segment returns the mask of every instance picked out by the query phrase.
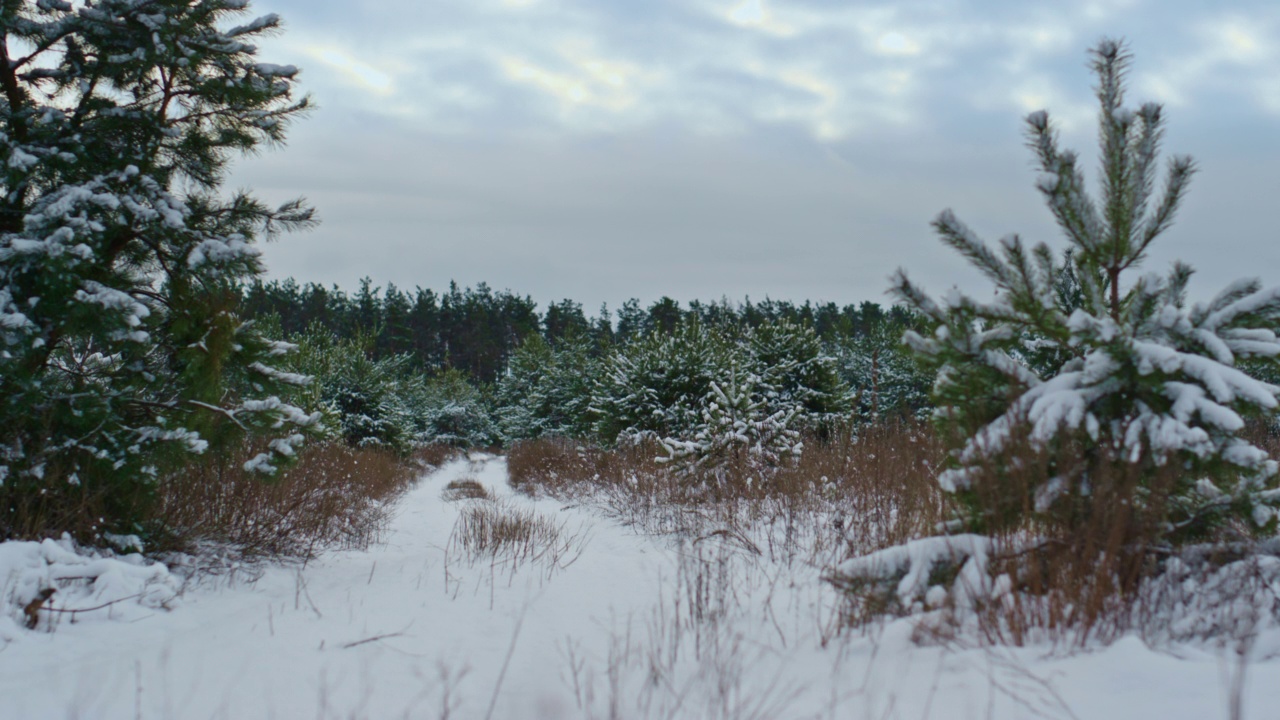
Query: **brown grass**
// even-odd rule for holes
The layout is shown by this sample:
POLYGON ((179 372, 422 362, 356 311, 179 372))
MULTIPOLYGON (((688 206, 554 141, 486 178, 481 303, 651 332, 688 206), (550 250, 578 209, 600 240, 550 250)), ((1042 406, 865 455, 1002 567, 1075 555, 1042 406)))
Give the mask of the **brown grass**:
POLYGON ((455 501, 469 499, 491 499, 491 493, 479 482, 471 478, 461 478, 449 482, 442 493, 445 500, 450 501, 455 501))
POLYGON ((442 444, 436 443, 429 445, 418 447, 410 455, 411 460, 425 470, 432 470, 437 469, 460 455, 461 451, 457 448, 442 444))
POLYGON ((449 539, 448 550, 450 555, 460 556, 470 564, 482 561, 506 565, 512 571, 525 562, 543 562, 549 572, 565 567, 573 562, 581 551, 585 538, 583 534, 571 532, 551 517, 527 508, 515 508, 500 500, 486 499, 463 507, 449 539))
POLYGON ((390 452, 374 448, 351 448, 339 443, 306 446, 295 463, 274 479, 244 472, 242 465, 254 451, 249 448, 203 465, 195 465, 160 482, 155 519, 171 531, 180 548, 199 540, 230 545, 245 555, 309 557, 319 548, 336 546, 363 548, 376 539, 385 522, 388 504, 405 491, 419 474, 416 469, 390 452))
POLYGON ((975 479, 973 505, 982 509, 985 532, 997 541, 990 574, 1005 577, 1012 592, 978 609, 979 627, 987 641, 1018 645, 1041 638, 1081 645, 1093 639, 1109 641, 1132 629, 1143 615, 1144 589, 1172 550, 1164 539, 1168 518, 1167 498, 1180 472, 1172 463, 1149 471, 1127 462, 1108 449, 1088 443, 1069 443, 1054 454, 1037 448, 1023 439, 1001 454, 986 460, 982 473, 975 479), (1068 489, 1053 505, 1036 507, 1036 492, 1054 477, 1064 480, 1068 489))
MULTIPOLYGON (((798 561, 829 568, 843 559, 939 534, 960 507, 958 498, 941 492, 936 479, 945 455, 945 445, 929 427, 910 423, 890 423, 822 441, 810 439, 800 460, 765 477, 755 473, 700 477, 679 474, 654 461, 663 451, 652 443, 606 450, 563 439, 543 439, 516 444, 508 453, 509 481, 518 491, 570 501, 596 501, 620 519, 651 533, 673 533, 696 542, 714 538, 771 561, 798 561)), ((1134 629, 1150 637, 1170 634, 1168 607, 1195 607, 1197 602, 1162 575, 1176 550, 1165 540, 1170 515, 1164 499, 1180 477, 1173 463, 1145 473, 1089 443, 1068 444, 1055 458, 1025 442, 1015 442, 1001 455, 989 458, 970 505, 983 510, 980 531, 994 539, 996 551, 988 567, 992 578, 1010 590, 964 613, 955 611, 954 596, 922 626, 922 636, 944 641, 968 622, 986 642, 1017 645, 1044 640, 1077 645, 1093 640, 1110 641, 1134 629), (1075 490, 1048 508, 1035 508, 1036 491, 1052 476, 1063 476, 1075 490), (1081 479, 1088 477, 1089 493, 1078 493, 1081 479)), ((893 594, 894 582, 862 585, 848 591, 845 621, 856 625, 886 614, 920 613, 924 607, 903 607, 893 594)), ((1213 574, 1226 563, 1245 558, 1244 529, 1227 525, 1198 550, 1195 583, 1223 585, 1213 574)), ((1280 436, 1258 429, 1253 441, 1274 454, 1280 451, 1280 436)), ((956 581, 960 567, 935 567, 932 580, 945 586, 956 581)))
POLYGON ((656 444, 640 443, 606 450, 563 439, 542 439, 515 444, 508 452, 509 483, 520 492, 571 501, 588 497, 600 502, 619 519, 654 533, 677 533, 693 537, 714 533, 772 557, 816 561, 854 552, 866 552, 930 532, 943 518, 944 500, 932 476, 943 451, 930 428, 907 422, 866 429, 859 438, 841 434, 825 441, 811 440, 797 463, 777 469, 772 475, 684 475, 654 461, 663 454, 656 444))

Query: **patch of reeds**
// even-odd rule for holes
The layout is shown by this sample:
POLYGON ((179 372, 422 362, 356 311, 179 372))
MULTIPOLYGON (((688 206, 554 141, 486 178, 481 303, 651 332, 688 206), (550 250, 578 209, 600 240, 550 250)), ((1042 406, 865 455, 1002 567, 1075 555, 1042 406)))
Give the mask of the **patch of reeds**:
POLYGON ((443 498, 448 501, 455 501, 471 499, 487 500, 492 498, 491 493, 479 482, 473 478, 460 478, 449 482, 442 492, 443 498))

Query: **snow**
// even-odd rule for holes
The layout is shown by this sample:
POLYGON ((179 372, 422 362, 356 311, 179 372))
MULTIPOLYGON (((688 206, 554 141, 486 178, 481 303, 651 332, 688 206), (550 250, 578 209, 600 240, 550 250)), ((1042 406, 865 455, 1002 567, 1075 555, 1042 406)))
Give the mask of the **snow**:
MULTIPOLYGON (((173 570, 125 558, 82 557, 60 542, 0 544, 0 588, 31 593, 52 574, 108 568, 122 578, 111 592, 133 594, 146 577, 171 592, 184 577, 179 603, 120 603, 113 609, 27 632, 9 604, 0 649, 0 716, 19 718, 439 718, 647 718, 1156 718, 1172 720, 1225 717, 1230 685, 1240 669, 1232 649, 1178 645, 1158 652, 1131 636, 1100 650, 1063 656, 1045 649, 916 644, 909 619, 831 637, 836 590, 819 579, 822 568, 768 562, 720 536, 700 542, 642 535, 585 504, 568 507, 511 493, 503 459, 475 454, 426 477, 402 499, 381 543, 367 551, 330 552, 308 563, 173 570), (581 540, 581 554, 549 569, 544 558, 513 567, 501 561, 468 561, 449 537, 463 509, 480 500, 446 501, 441 494, 448 481, 476 479, 509 507, 543 514, 581 540), (728 585, 707 584, 708 572, 728 573, 728 585)), ((1271 718, 1280 699, 1280 635, 1259 636, 1245 678, 1245 717, 1271 718)), ((925 600, 943 602, 931 588, 925 600)))
MULTIPOLYGON (((68 537, 58 540, 47 539, 41 542, 8 542, 0 544, 0 608, 7 610, 0 618, 0 641, 7 650, 14 643, 23 640, 26 617, 21 610, 46 587, 57 590, 47 604, 58 610, 41 614, 41 629, 59 631, 69 623, 92 623, 104 620, 132 620, 152 614, 154 609, 175 606, 180 583, 162 564, 145 560, 135 553, 117 557, 109 553, 78 549, 68 537)), ((133 536, 110 536, 109 540, 123 547, 136 546, 139 540, 133 536)))

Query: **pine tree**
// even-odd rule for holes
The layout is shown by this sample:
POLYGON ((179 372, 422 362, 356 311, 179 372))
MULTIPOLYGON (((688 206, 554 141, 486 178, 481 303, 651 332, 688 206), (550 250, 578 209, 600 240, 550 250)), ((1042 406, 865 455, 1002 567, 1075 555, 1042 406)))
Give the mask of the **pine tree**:
POLYGON ((498 440, 498 429, 494 422, 489 399, 458 370, 447 370, 428 382, 424 394, 418 402, 424 423, 415 440, 420 443, 440 443, 460 447, 490 446, 498 440))
POLYGON ((926 414, 930 405, 928 396, 933 377, 921 368, 902 341, 903 334, 912 326, 909 319, 896 320, 874 304, 864 303, 864 310, 869 305, 875 311, 862 314, 864 325, 859 333, 836 343, 832 351, 837 357, 842 376, 854 390, 856 398, 855 412, 862 421, 872 422, 898 417, 917 417, 926 414))
POLYGON ((795 421, 802 408, 796 403, 777 403, 776 393, 758 371, 763 367, 747 354, 741 359, 730 359, 721 376, 710 382, 709 391, 700 404, 702 422, 693 430, 691 438, 667 437, 659 439, 668 456, 658 459, 663 462, 674 462, 678 469, 688 474, 708 474, 719 485, 733 481, 767 480, 784 462, 800 455, 804 447, 795 421))
POLYGON ((1187 288, 1192 269, 1178 262, 1167 276, 1134 276, 1152 244, 1171 224, 1196 166, 1188 156, 1170 160, 1164 185, 1157 191, 1157 159, 1164 130, 1162 106, 1149 102, 1135 111, 1124 107, 1124 79, 1131 58, 1119 42, 1106 39, 1091 52, 1100 105, 1101 193, 1097 202, 1088 195, 1076 153, 1061 150, 1047 112, 1027 116, 1028 140, 1042 174, 1036 184, 1070 244, 1069 267, 1063 267, 1047 244, 1028 247, 1014 235, 993 250, 947 210, 933 222, 944 243, 962 254, 997 286, 997 298, 984 303, 954 292, 939 303, 926 295, 899 270, 894 289, 897 296, 938 325, 931 338, 908 332, 907 342, 941 372, 935 392, 942 422, 965 438, 939 480, 944 489, 958 494, 970 511, 966 520, 980 528, 1022 519, 1023 507, 1050 519, 1060 506, 1086 504, 1091 491, 1089 474, 1066 477, 1064 457, 1028 498, 1011 498, 1001 513, 980 505, 974 484, 985 460, 1001 453, 1021 432, 1050 456, 1078 441, 1149 479, 1167 465, 1181 470, 1170 490, 1146 486, 1137 498, 1167 506, 1163 534, 1172 541, 1200 538, 1228 525, 1237 532, 1274 532, 1280 493, 1275 488, 1276 462, 1239 436, 1247 417, 1274 413, 1280 388, 1255 379, 1239 369, 1244 361, 1272 364, 1280 352, 1280 287, 1264 290, 1256 279, 1233 283, 1207 303, 1188 304, 1187 288), (1049 350, 1062 362, 1032 363, 1032 354, 1049 350))
POLYGON ((496 391, 497 411, 504 440, 511 441, 548 436, 583 438, 590 434, 592 425, 591 406, 593 381, 598 372, 598 360, 592 356, 595 341, 585 334, 570 332, 553 348, 540 335, 532 334, 514 351, 506 374, 499 383, 496 391))
POLYGON ((843 422, 847 418, 851 403, 850 390, 839 374, 836 361, 824 351, 820 340, 812 328, 785 319, 767 322, 747 332, 744 341, 745 348, 759 369, 761 392, 770 416, 780 411, 794 415, 800 423, 811 429, 828 428, 843 422))
MULTIPOLYGON (((312 223, 312 212, 298 200, 272 210, 243 192, 226 197, 218 192, 232 157, 283 142, 286 128, 309 104, 292 96, 297 68, 258 62, 253 41, 281 27, 274 14, 228 28, 227 24, 247 11, 245 0, 92 0, 85 2, 5 0, 0 7, 0 89, 0 174, 0 470, 5 512, 20 504, 14 498, 44 498, 50 522, 72 522, 58 513, 96 502, 118 525, 130 511, 125 499, 140 496, 167 470, 204 451, 209 442, 254 429, 273 432, 272 451, 255 457, 247 467, 270 474, 278 457, 292 455, 304 429, 319 419, 280 399, 279 393, 306 380, 272 366, 289 346, 269 341, 238 316, 239 285, 263 271, 255 240, 312 223)), ((11 515, 0 518, 0 536, 35 531, 11 515)))
POLYGON ((596 433, 605 442, 612 443, 621 435, 647 435, 657 438, 691 438, 700 424, 702 403, 710 392, 712 382, 723 377, 731 352, 729 343, 718 333, 712 331, 692 318, 676 325, 671 335, 655 330, 620 349, 604 362, 594 389, 591 409, 596 418, 596 433))

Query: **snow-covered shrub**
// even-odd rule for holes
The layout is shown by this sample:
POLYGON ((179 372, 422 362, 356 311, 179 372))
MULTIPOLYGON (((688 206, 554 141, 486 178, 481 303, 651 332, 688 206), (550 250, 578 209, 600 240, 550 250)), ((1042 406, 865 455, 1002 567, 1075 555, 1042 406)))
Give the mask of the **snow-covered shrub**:
POLYGON ((180 579, 170 574, 165 565, 144 558, 136 552, 142 544, 136 536, 109 536, 121 552, 81 547, 66 534, 60 540, 46 539, 40 542, 8 541, 0 545, 0 642, 7 644, 23 637, 23 629, 50 630, 64 622, 100 621, 110 619, 132 622, 179 603, 180 579), (42 594, 47 600, 33 604, 42 594))
POLYGON ((836 358, 826 353, 816 332, 811 328, 784 319, 764 323, 747 332, 741 343, 746 352, 737 354, 758 370, 761 399, 769 416, 785 413, 795 417, 795 426, 807 429, 828 429, 847 421, 851 405, 849 386, 841 378, 836 358))
POLYGON ((874 323, 857 335, 833 344, 831 351, 842 377, 854 391, 856 399, 854 413, 859 420, 872 423, 898 417, 927 418, 932 408, 929 396, 934 377, 915 358, 909 347, 902 342, 903 334, 911 325, 887 318, 874 323))
POLYGON ((608 443, 620 436, 660 440, 673 465, 686 472, 711 472, 719 481, 730 475, 740 480, 753 476, 759 480, 802 451, 801 434, 806 431, 829 431, 847 420, 851 395, 813 330, 785 320, 765 322, 755 329, 741 331, 707 326, 692 318, 680 323, 671 334, 651 333, 605 359, 601 378, 596 384, 592 408, 597 417, 597 433, 608 443))
POLYGON ((672 333, 653 332, 631 342, 606 359, 595 384, 591 408, 596 418, 596 432, 607 444, 615 441, 619 435, 684 438, 692 438, 702 421, 701 407, 712 391, 712 383, 725 377, 733 351, 730 342, 720 333, 691 318, 679 324, 672 333))
POLYGON ((415 441, 424 444, 438 443, 459 447, 490 446, 499 440, 498 430, 491 411, 491 403, 481 390, 469 382, 465 374, 457 370, 448 370, 429 380, 421 397, 416 399, 414 411, 420 419, 415 419, 416 428, 415 441))
POLYGON ((513 353, 506 373, 496 387, 496 399, 502 438, 507 443, 546 436, 585 437, 591 432, 590 407, 594 380, 600 363, 591 353, 593 345, 589 338, 570 333, 560 338, 554 348, 538 335, 530 335, 513 353))
POLYGON ((306 400, 326 409, 327 427, 333 435, 353 446, 378 445, 403 453, 412 445, 414 430, 413 400, 422 396, 425 390, 423 378, 409 355, 398 355, 374 361, 367 352, 368 338, 338 339, 322 328, 316 327, 297 338, 299 349, 293 365, 296 370, 313 378, 306 400))
POLYGON ((745 369, 732 360, 725 376, 711 382, 709 394, 700 401, 702 419, 689 438, 667 437, 659 439, 667 455, 660 461, 673 462, 683 471, 693 473, 709 472, 720 484, 730 478, 752 481, 765 479, 784 462, 800 455, 804 445, 795 426, 800 407, 794 404, 777 402, 776 393, 769 393, 771 387, 750 365, 745 369))
POLYGON ((1086 195, 1076 153, 1061 150, 1046 112, 1027 116, 1029 142, 1042 174, 1036 184, 1070 243, 1066 269, 1047 245, 1026 246, 1017 236, 1007 237, 993 250, 947 210, 933 223, 945 243, 962 254, 996 285, 996 297, 986 303, 955 292, 936 302, 899 272, 893 292, 937 325, 931 338, 908 332, 907 342, 940 373, 935 391, 940 421, 963 437, 939 483, 962 501, 968 527, 991 529, 995 521, 1017 523, 1030 514, 1049 520, 1061 509, 1087 507, 1094 488, 1087 462, 1082 473, 1060 472, 1056 454, 1079 446, 1105 448, 1107 457, 1141 470, 1141 478, 1151 478, 1166 465, 1180 470, 1171 487, 1137 493, 1136 504, 1161 503, 1165 515, 1158 541, 1180 541, 1209 536, 1219 530, 1238 535, 1274 534, 1280 493, 1276 488, 1276 462, 1240 436, 1246 418, 1272 415, 1280 387, 1255 379, 1241 369, 1241 361, 1273 363, 1280 351, 1280 287, 1264 290, 1256 279, 1234 282, 1207 302, 1189 303, 1186 293, 1192 269, 1178 262, 1166 276, 1135 274, 1153 242, 1171 223, 1195 167, 1187 156, 1172 159, 1164 187, 1156 192, 1157 157, 1164 126, 1161 106, 1151 102, 1134 111, 1123 106, 1124 75, 1130 59, 1119 43, 1105 40, 1092 53, 1101 110, 1102 191, 1098 202, 1086 195), (1016 441, 1022 426, 1031 445, 1050 452, 1050 464, 1041 482, 1010 502, 1022 513, 992 514, 974 483, 986 464, 1016 441), (1067 268, 1078 281, 1078 296, 1064 298, 1061 279, 1067 268))
POLYGON ((227 28, 249 5, 241 0, 141 3, 134 0, 102 0, 94 3, 26 2, 5 5, 4 25, 10 48, 25 48, 7 60, 6 105, 0 119, 0 497, 0 538, 68 528, 89 536, 114 526, 128 531, 159 476, 196 459, 211 444, 251 431, 275 436, 269 450, 251 461, 253 469, 270 475, 319 417, 281 399, 281 393, 306 380, 276 368, 288 346, 269 342, 237 313, 238 284, 263 272, 255 240, 312 222, 312 212, 298 201, 270 209, 243 192, 224 198, 219 191, 232 157, 283 141, 288 123, 308 106, 291 95, 298 68, 258 63, 255 41, 280 29, 275 14, 227 28))
POLYGON ((299 350, 294 367, 314 378, 306 399, 326 408, 329 431, 352 446, 383 446, 403 455, 414 448, 436 443, 464 447, 489 445, 496 441, 497 433, 487 399, 460 371, 447 370, 430 379, 413 356, 406 353, 374 359, 369 355, 370 338, 338 339, 318 326, 299 338, 299 350))

